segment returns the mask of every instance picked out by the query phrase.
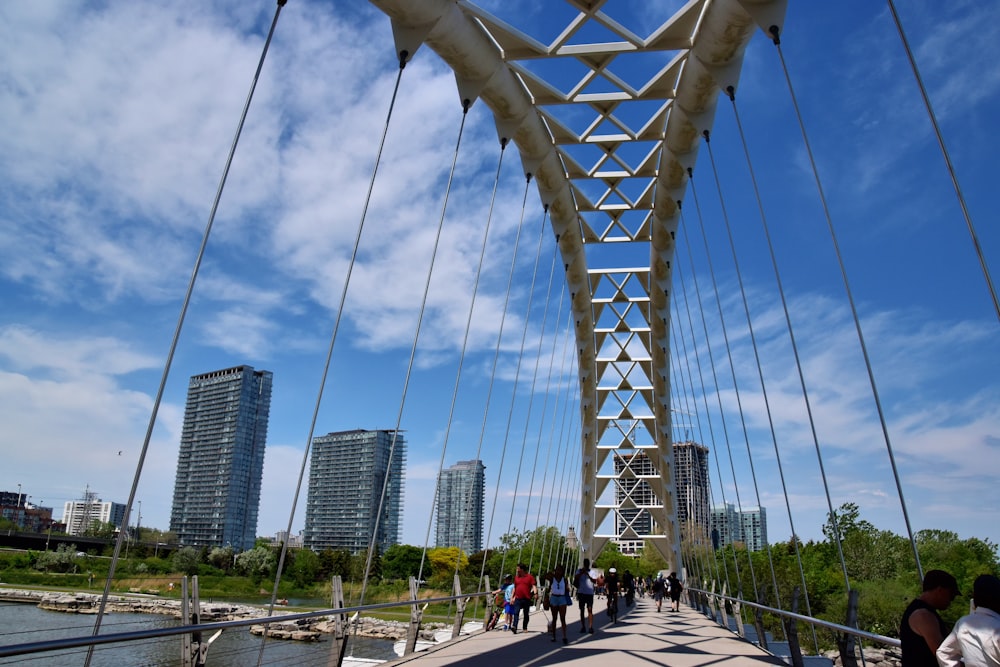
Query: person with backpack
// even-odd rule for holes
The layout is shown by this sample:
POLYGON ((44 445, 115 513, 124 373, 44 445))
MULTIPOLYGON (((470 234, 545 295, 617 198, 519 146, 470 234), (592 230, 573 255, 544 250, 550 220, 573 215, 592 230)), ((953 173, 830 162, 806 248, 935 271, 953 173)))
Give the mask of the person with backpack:
POLYGON ((664 596, 666 585, 662 576, 657 576, 657 578, 652 581, 651 588, 652 595, 656 603, 657 612, 660 613, 661 611, 662 600, 664 596))
POLYGON ((679 579, 677 577, 676 572, 671 572, 668 576, 669 590, 672 606, 671 608, 673 612, 679 612, 679 602, 683 586, 679 579))

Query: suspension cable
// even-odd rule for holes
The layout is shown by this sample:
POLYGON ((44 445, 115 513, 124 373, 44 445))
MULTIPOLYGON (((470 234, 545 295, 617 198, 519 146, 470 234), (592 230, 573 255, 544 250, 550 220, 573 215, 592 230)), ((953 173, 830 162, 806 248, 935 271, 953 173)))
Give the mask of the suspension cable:
MULTIPOLYGON (((555 364, 555 356, 559 335, 554 333, 552 337, 552 347, 550 355, 543 402, 536 440, 536 463, 539 450, 542 446, 542 438, 548 409, 548 397, 552 387, 552 375, 555 364)), ((547 487, 548 477, 553 448, 551 442, 546 449, 546 456, 543 468, 543 476, 541 486, 542 494, 547 487)), ((542 551, 539 555, 540 570, 546 554, 548 531, 543 536, 542 551)), ((537 527, 541 526, 542 516, 542 501, 539 499, 535 522, 537 527)), ((558 299, 558 310, 554 323, 558 324, 562 317, 563 299, 558 299)), ((535 545, 533 541, 532 554, 529 560, 529 570, 534 561, 534 551, 535 545)), ((558 252, 553 252, 553 260, 557 256, 558 252)), ((526 510, 525 525, 527 524, 527 512, 526 510)), ((544 338, 544 330, 540 336, 544 338)), ((558 393, 554 400, 558 401, 558 393)), ((550 274, 550 289, 552 276, 550 274)), ((554 417, 552 423, 553 427, 555 423, 554 417)), ((541 353, 541 341, 539 351, 541 353)), ((551 511, 551 504, 548 509, 551 511)))
MULTIPOLYGON (((333 324, 318 388, 302 458, 300 469, 289 513, 285 534, 291 535, 293 522, 305 475, 322 400, 327 382, 333 353, 345 307, 346 299, 354 269, 356 265, 362 236, 372 195, 401 82, 401 78, 409 57, 405 50, 398 54, 399 66, 369 183, 368 189, 356 232, 349 262, 333 324)), ((288 550, 288 539, 282 545, 277 565, 275 582, 272 592, 269 608, 269 616, 273 614, 277 602, 278 588, 288 550)), ((261 643, 266 640, 266 625, 261 643)))
MULTIPOLYGON (((781 277, 769 228, 738 109, 736 105, 734 88, 730 86, 727 90, 742 143, 757 203, 781 302, 808 418, 828 508, 831 517, 835 516, 829 486, 808 392, 781 277)), ((849 595, 851 586, 842 546, 842 538, 839 533, 839 528, 834 520, 834 537, 844 578, 846 590, 849 595)), ((775 455, 785 501, 789 509, 789 517, 792 534, 796 534, 792 520, 787 488, 777 440, 773 440, 775 455)), ((798 547, 796 539, 795 545, 796 551, 798 547)))
POLYGON ((395 426, 393 431, 378 509, 367 554, 358 606, 364 605, 371 565, 378 537, 380 522, 391 477, 392 463, 394 458, 411 376, 423 322, 429 292, 451 189, 454 179, 460 148, 471 100, 465 98, 462 102, 462 117, 445 192, 428 270, 406 373, 395 426))
MULTIPOLYGON (((491 370, 489 374, 489 381, 481 425, 478 446, 481 451, 485 436, 487 422, 496 376, 507 313, 509 307, 512 288, 520 245, 520 238, 527 210, 527 198, 532 174, 526 174, 520 217, 516 230, 504 301, 491 370)), ((486 532, 486 544, 492 537, 492 528, 497 509, 497 503, 507 450, 507 444, 506 439, 502 446, 490 516, 486 532)), ((480 578, 485 574, 486 559, 483 560, 480 578)), ((501 567, 502 573, 504 564, 502 558, 501 567)))
MULTIPOLYGON (((735 366, 721 299, 710 251, 705 225, 698 202, 696 185, 693 176, 693 172, 689 168, 689 181, 692 193, 695 199, 699 224, 720 321, 721 328, 733 383, 735 397, 744 436, 748 440, 747 431, 735 366)), ((727 436, 726 446, 738 509, 741 514, 743 510, 732 451, 731 444, 727 436)), ((758 597, 756 579, 752 566, 752 561, 747 557, 751 565, 751 581, 753 586, 755 598, 758 597)), ((741 588, 739 597, 742 597, 742 582, 737 569, 737 578, 741 588)), ((720 412, 722 411, 721 394, 717 394, 719 402, 720 412)), ((733 551, 734 561, 738 561, 734 546, 733 551)))
MULTIPOLYGON (((274 34, 281 10, 288 0, 277 0, 276 7, 241 114, 222 173, 188 284, 171 341, 140 453, 121 524, 127 527, 156 421, 182 328, 222 195, 262 69, 274 34)), ((94 637, 99 634, 117 565, 128 530, 121 530, 117 538, 95 620, 93 631, 94 637)), ((93 656, 94 646, 89 646, 84 667, 89 667, 93 656)))
MULTIPOLYGON (((507 419, 504 440, 505 444, 509 442, 512 426, 518 387, 520 380, 522 364, 525 355, 528 327, 529 329, 531 311, 545 233, 548 209, 546 204, 539 229, 539 233, 531 281, 528 294, 522 330, 521 342, 518 351, 515 372, 511 390, 511 398, 507 414, 507 419)), ((507 528, 508 535, 513 527, 514 507, 519 487, 524 458, 524 452, 526 443, 523 439, 514 483, 513 497, 511 502, 507 528)), ((529 398, 528 408, 529 414, 531 402, 529 398)))
MULTIPOLYGON (((542 312, 542 321, 531 384, 528 405, 525 416, 524 428, 522 432, 522 453, 527 446, 528 433, 533 406, 536 400, 536 387, 541 360, 548 313, 552 298, 552 288, 558 253, 554 248, 552 255, 545 303, 542 312)), ((531 476, 529 484, 527 502, 524 512, 524 518, 522 532, 526 534, 537 469, 540 438, 548 400, 548 387, 543 395, 542 413, 539 419, 539 437, 535 449, 531 476)), ((530 573, 533 562, 536 541, 532 538, 531 551, 528 562, 530 573)), ((558 299, 558 314, 556 320, 557 324, 562 313, 563 299, 558 299)), ((553 344, 557 338, 553 335, 553 344)), ((547 452, 551 453, 551 448, 547 448, 547 452)))
MULTIPOLYGON (((449 410, 438 469, 437 480, 441 479, 455 411, 470 334, 472 321, 485 260, 487 245, 506 147, 508 143, 508 138, 501 138, 499 155, 492 193, 482 240, 481 249, 472 290, 472 297, 470 302, 449 410)), ((441 485, 437 483, 431 506, 433 510, 429 513, 420 565, 418 572, 418 580, 422 578, 424 559, 429 546, 430 534, 441 485)), ((465 521, 467 512, 461 512, 459 518, 459 542, 463 541, 465 536, 465 521)), ((471 485, 469 490, 470 496, 476 492, 476 485, 471 485)), ((475 460, 480 460, 481 451, 477 450, 475 460)), ((460 559, 456 558, 456 575, 460 559)), ((476 592, 482 592, 481 583, 476 592)))
MULTIPOLYGON (((696 276, 692 270, 702 323, 706 344, 706 348, 711 366, 712 375, 723 432, 724 441, 728 443, 729 439, 721 397, 721 393, 709 336, 705 311, 701 305, 702 299, 696 276)), ((716 468, 716 474, 719 481, 719 489, 724 508, 727 503, 724 481, 716 442, 708 405, 707 392, 700 362, 700 358, 696 356, 701 386, 701 390, 712 444, 711 449, 716 468)), ((741 570, 733 550, 733 558, 738 590, 742 590, 741 570)), ((693 258, 687 234, 683 236, 688 253, 689 261, 693 264, 693 258)), ((732 586, 727 565, 725 569, 726 583, 732 592, 732 586)), ((726 552, 723 548, 723 559, 725 564, 726 552)), ((690 310, 688 314, 690 320, 690 310)), ((685 294, 685 303, 687 299, 685 294)))
MULTIPOLYGON (((750 312, 745 288, 728 214, 723 202, 722 207, 722 216, 728 239, 751 343, 772 442, 776 452, 778 447, 773 418, 755 332, 750 312)), ((759 510, 761 504, 759 489, 753 457, 748 436, 745 441, 751 477, 759 510)), ((714 153, 709 138, 709 133, 706 129, 704 135, 720 200, 723 201, 722 188, 715 162, 714 153)), ((769 544, 765 539, 765 545, 768 561, 770 566, 777 608, 781 608, 780 597, 769 544)), ((757 603, 761 601, 758 593, 757 603)))
POLYGON ((905 32, 900 20, 893 0, 887 0, 888 5, 919 89, 936 138, 941 151, 964 218, 998 319, 1000 319, 1000 303, 971 215, 969 211, 954 167, 935 113, 905 32))
MULTIPOLYGON (((910 520, 900 477, 889 435, 887 424, 856 305, 850 285, 828 203, 794 89, 780 43, 778 26, 771 26, 770 30, 780 62, 808 157, 841 275, 864 361, 889 460, 896 486, 904 521, 914 557, 919 577, 923 580, 923 570, 910 520)), ((830 522, 836 526, 836 517, 830 516, 830 522)))

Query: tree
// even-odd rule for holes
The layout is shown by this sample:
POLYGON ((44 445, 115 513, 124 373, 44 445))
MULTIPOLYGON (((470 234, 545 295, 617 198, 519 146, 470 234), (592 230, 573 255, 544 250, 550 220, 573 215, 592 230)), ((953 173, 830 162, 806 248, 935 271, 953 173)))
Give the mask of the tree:
POLYGON ((116 536, 118 529, 113 523, 95 520, 91 522, 82 535, 93 537, 104 539, 112 539, 116 536))
POLYGON ((227 573, 232 569, 234 560, 234 549, 230 546, 224 547, 215 547, 210 550, 207 557, 207 562, 211 565, 227 573))
POLYGON ((300 587, 304 587, 316 582, 321 568, 319 556, 314 552, 308 549, 296 549, 289 552, 292 561, 287 570, 288 575, 295 584, 300 587))
POLYGON ((382 558, 382 577, 389 580, 404 579, 418 576, 423 555, 423 549, 410 545, 397 544, 389 547, 382 558))
POLYGON ((277 561, 275 554, 269 547, 258 546, 236 556, 236 567, 237 571, 251 578, 254 583, 259 583, 261 579, 273 576, 277 561))
POLYGON ((350 552, 344 549, 332 550, 334 549, 325 549, 319 554, 320 566, 320 570, 318 576, 323 579, 328 579, 334 576, 339 576, 345 580, 350 579, 351 569, 351 556, 350 552))
POLYGON ((860 510, 858 504, 851 502, 846 502, 834 511, 822 528, 822 532, 829 542, 835 543, 839 532, 839 537, 842 541, 850 534, 856 531, 870 533, 876 530, 874 526, 867 521, 860 519, 860 510))
POLYGON ((199 550, 189 546, 178 549, 173 555, 172 562, 174 570, 190 576, 198 573, 198 568, 201 561, 199 550))
POLYGON ((46 551, 38 554, 33 565, 35 569, 41 570, 47 572, 59 572, 63 573, 68 572, 75 571, 77 558, 76 555, 76 544, 71 544, 61 543, 55 551, 46 551))

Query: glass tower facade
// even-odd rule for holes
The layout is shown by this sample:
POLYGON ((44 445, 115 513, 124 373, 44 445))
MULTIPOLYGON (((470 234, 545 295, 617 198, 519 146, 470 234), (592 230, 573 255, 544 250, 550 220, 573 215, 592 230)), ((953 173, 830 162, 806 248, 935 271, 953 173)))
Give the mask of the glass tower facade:
POLYGON ((304 533, 304 546, 314 551, 329 549, 346 549, 354 553, 366 552, 375 534, 375 543, 382 554, 390 546, 398 543, 401 522, 403 487, 402 482, 406 456, 406 442, 401 430, 356 430, 331 433, 313 438, 304 533), (383 487, 386 497, 382 503, 383 487))
POLYGON ((696 541, 707 540, 710 534, 711 508, 709 497, 708 447, 692 441, 673 443, 675 481, 677 494, 677 516, 687 537, 696 541))
POLYGON ((437 488, 437 500, 436 547, 460 547, 467 555, 482 551, 485 491, 485 467, 480 460, 460 461, 440 473, 437 488))
POLYGON ((238 550, 252 549, 255 543, 272 383, 272 373, 243 365, 191 377, 189 386, 180 446, 169 529, 175 532, 181 545, 199 547, 231 546, 238 550))
POLYGON ((732 502, 719 505, 712 506, 712 529, 713 547, 719 548, 736 543, 743 543, 749 551, 760 551, 764 549, 767 543, 767 529, 766 508, 755 506, 738 511, 732 502))

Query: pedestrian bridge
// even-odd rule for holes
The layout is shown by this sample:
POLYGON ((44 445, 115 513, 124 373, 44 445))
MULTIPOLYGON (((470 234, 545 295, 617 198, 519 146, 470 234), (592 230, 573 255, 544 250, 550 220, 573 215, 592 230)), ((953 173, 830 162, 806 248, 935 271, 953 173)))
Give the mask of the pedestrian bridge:
MULTIPOLYGON (((582 633, 575 608, 567 613, 568 643, 563 645, 561 630, 557 631, 557 641, 553 643, 545 628, 548 614, 540 611, 531 617, 528 631, 513 635, 509 632, 494 631, 468 636, 393 662, 418 667, 438 667, 478 664, 485 660, 493 664, 532 666, 559 664, 607 666, 639 664, 678 667, 739 666, 787 664, 786 662, 714 622, 696 610, 683 605, 678 613, 670 612, 665 604, 659 614, 651 598, 638 599, 633 607, 624 611, 616 623, 612 624, 602 609, 595 614, 595 634, 582 633)), ((603 600, 598 600, 598 608, 603 606, 603 600)))
MULTIPOLYGON (((739 512, 766 506, 770 538, 789 539, 794 564, 802 534, 830 520, 840 502, 868 493, 911 543, 916 572, 923 570, 914 535, 929 523, 908 507, 906 489, 940 490, 926 480, 946 467, 908 477, 896 451, 914 468, 958 434, 956 459, 995 460, 996 425, 955 409, 945 417, 908 413, 913 363, 946 366, 963 345, 988 343, 978 364, 954 365, 965 384, 982 383, 980 416, 995 387, 997 336, 1000 307, 990 274, 989 250, 1000 246, 993 228, 982 239, 973 214, 993 186, 964 191, 932 98, 951 95, 942 106, 954 114, 979 98, 928 89, 921 74, 945 48, 930 39, 914 50, 895 4, 834 20, 802 11, 810 3, 769 0, 470 2, 464 0, 370 0, 384 20, 387 67, 396 83, 386 92, 383 136, 368 137, 372 154, 369 186, 339 294, 316 403, 319 411, 343 315, 358 323, 365 317, 348 313, 354 263, 365 240, 388 236, 367 214, 388 191, 405 218, 406 193, 395 192, 391 166, 424 158, 391 153, 394 139, 422 132, 432 121, 396 98, 423 57, 431 70, 447 67, 454 77, 454 152, 438 151, 449 164, 421 167, 442 202, 438 219, 421 219, 425 268, 395 285, 415 312, 413 334, 391 343, 413 350, 398 382, 403 386, 395 429, 405 428, 410 383, 445 356, 454 369, 440 421, 440 461, 496 454, 484 538, 495 550, 501 536, 553 526, 561 540, 528 552, 513 548, 500 570, 476 572, 476 590, 455 593, 483 600, 502 572, 524 559, 534 572, 596 556, 611 542, 626 556, 653 549, 697 594, 679 614, 657 613, 643 599, 615 625, 583 637, 572 622, 569 645, 550 644, 537 617, 528 634, 482 633, 404 660, 420 664, 548 664, 558 662, 694 665, 776 664, 779 660, 708 618, 723 609, 753 627, 754 604, 783 617, 813 620, 802 562, 792 565, 802 602, 779 586, 761 516, 755 526, 770 565, 763 571, 718 565, 718 542, 751 542, 754 528, 712 525, 710 508, 731 505, 739 512), (821 101, 802 108, 800 98, 833 84, 809 75, 825 57, 803 47, 834 35, 847 42, 877 28, 902 65, 893 75, 911 81, 905 99, 871 99, 853 116, 828 117, 821 101), (878 156, 844 165, 844 134, 828 141, 823 131, 849 124, 860 136, 868 125, 903 123, 913 124, 906 139, 925 142, 919 172, 938 174, 932 202, 890 179, 877 183, 878 156), (892 288, 932 274, 925 300, 907 291, 907 312, 942 308, 967 295, 947 356, 919 357, 939 329, 928 322, 918 343, 890 334, 896 311, 871 305, 892 288), (896 229, 872 228, 915 198, 937 222, 918 228, 916 212, 896 229), (453 426, 478 424, 463 446, 450 441, 453 426), (949 261, 909 249, 927 238, 949 261), (450 232, 463 252, 438 253, 450 232), (877 493, 855 481, 879 473, 877 493), (836 289, 817 290, 823 275, 836 289)), ((308 11, 308 3, 278 1, 238 128, 252 114, 257 81, 281 77, 267 58, 285 12, 308 11)), ((881 51, 866 63, 821 70, 852 79, 852 93, 883 64, 881 51)), ((838 553, 845 601, 853 593, 836 520, 827 534, 838 553)), ((207 245, 230 165, 240 157, 237 131, 203 239, 207 245)), ((164 373, 166 379, 191 297, 198 292, 198 258, 164 373)), ((996 54, 945 75, 944 86, 992 66, 996 54)), ((343 600, 332 608, 364 608, 374 549, 370 547, 359 600, 343 600)), ((996 154, 995 132, 962 148, 996 154)), ((148 435, 127 506, 130 514, 149 441, 148 435)), ((859 623, 848 615, 844 632, 859 623)))

